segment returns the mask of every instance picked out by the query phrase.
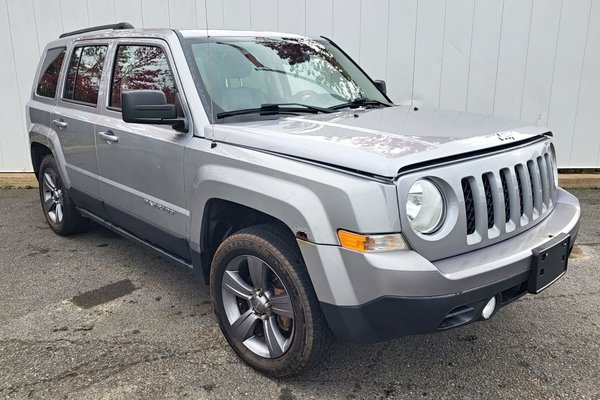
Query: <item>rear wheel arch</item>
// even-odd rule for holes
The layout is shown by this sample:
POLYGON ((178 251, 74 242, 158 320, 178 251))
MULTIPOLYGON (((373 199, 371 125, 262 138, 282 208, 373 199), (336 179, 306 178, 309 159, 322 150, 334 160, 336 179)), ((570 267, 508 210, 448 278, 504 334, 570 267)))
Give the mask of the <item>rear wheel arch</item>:
POLYGON ((51 155, 53 154, 50 148, 42 143, 36 142, 32 142, 30 148, 31 159, 35 175, 39 182, 39 174, 40 166, 42 161, 47 155, 51 155))

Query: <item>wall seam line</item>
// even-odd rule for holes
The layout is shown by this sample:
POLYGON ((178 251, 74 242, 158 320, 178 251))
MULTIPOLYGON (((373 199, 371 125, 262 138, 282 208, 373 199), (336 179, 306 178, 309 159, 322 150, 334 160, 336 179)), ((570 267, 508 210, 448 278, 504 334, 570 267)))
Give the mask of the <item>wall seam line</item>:
POLYGON ((444 0, 444 13, 442 25, 443 29, 442 36, 442 40, 440 64, 439 84, 438 93, 438 101, 437 108, 441 107, 441 103, 442 83, 444 63, 445 43, 446 24, 447 6, 448 5, 447 0, 444 0))
POLYGON ((470 38, 469 55, 468 67, 467 72, 467 80, 465 97, 464 110, 466 112, 468 108, 469 89, 470 85, 471 66, 472 58, 473 34, 475 22, 475 16, 476 0, 473 0, 472 18, 470 38))
POLYGON ((42 56, 41 55, 43 51, 40 47, 39 33, 37 25, 37 19, 36 12, 35 1, 36 0, 32 1, 33 12, 33 16, 35 28, 35 35, 38 51, 38 56, 42 56))
POLYGON ((583 54, 580 72, 579 78, 577 98, 576 102, 575 113, 572 130, 570 147, 569 152, 569 160, 568 162, 570 166, 573 153, 573 147, 575 136, 575 129, 577 125, 577 117, 579 113, 579 104, 581 88, 582 83, 583 79, 583 72, 587 55, 588 48, 587 47, 589 38, 589 34, 591 22, 591 12, 594 1, 590 0, 590 4, 589 8, 588 13, 586 32, 586 37, 584 45, 584 54, 583 54))
MULTIPOLYGON (((19 83, 17 71, 17 67, 14 46, 14 36, 13 36, 11 20, 10 15, 10 11, 8 6, 8 2, 5 0, 5 5, 7 17, 9 31, 11 42, 11 51, 13 56, 12 58, 14 70, 14 74, 15 84, 17 91, 17 95, 19 99, 19 105, 23 104, 21 97, 21 89, 19 83)), ((25 121, 25 115, 23 112, 22 107, 19 106, 20 123, 25 129, 23 130, 27 131, 27 127, 25 121)))
POLYGON ((496 68, 494 85, 494 89, 492 109, 492 115, 495 115, 496 96, 498 79, 498 75, 500 60, 500 56, 502 40, 503 32, 504 15, 505 5, 505 0, 503 0, 500 27, 499 37, 498 44, 498 52, 496 62, 496 68))
POLYGON ((417 2, 415 12, 415 25, 414 32, 413 55, 413 59, 412 78, 411 93, 410 104, 411 108, 414 104, 414 94, 415 78, 416 60, 416 56, 417 48, 416 50, 417 42, 418 25, 419 19, 418 17, 419 13, 419 0, 417 2))
POLYGON ((550 110, 552 102, 553 91, 555 80, 555 74, 559 43, 560 39, 560 34, 562 23, 563 16, 564 0, 561 0, 561 10, 559 18, 559 22, 557 32, 557 38, 555 48, 554 58, 553 65, 550 90, 547 109, 546 118, 546 124, 550 126, 550 110))
POLYGON ((530 11, 529 31, 528 34, 527 46, 525 58, 525 62, 523 79, 521 87, 521 97, 519 113, 519 120, 521 120, 522 116, 523 105, 524 95, 525 83, 527 76, 528 61, 530 45, 532 25, 533 19, 533 12, 534 4, 536 0, 532 0, 532 3, 530 11))
POLYGON ((386 34, 386 38, 385 65, 385 71, 384 75, 387 82, 388 79, 388 75, 389 53, 389 40, 390 8, 390 1, 392 0, 387 0, 387 19, 386 34))

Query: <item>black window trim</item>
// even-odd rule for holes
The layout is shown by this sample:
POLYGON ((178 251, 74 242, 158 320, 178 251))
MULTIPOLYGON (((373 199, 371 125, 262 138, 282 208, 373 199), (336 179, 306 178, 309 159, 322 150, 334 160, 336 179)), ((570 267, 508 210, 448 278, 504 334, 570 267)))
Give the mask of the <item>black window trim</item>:
POLYGON ((61 50, 65 52, 65 57, 64 55, 63 61, 59 70, 59 75, 57 81, 57 85, 55 93, 53 97, 45 96, 38 93, 38 89, 41 79, 46 71, 41 69, 43 66, 43 60, 40 66, 40 70, 38 74, 37 81, 34 93, 35 96, 41 99, 50 100, 57 100, 59 90, 61 86, 63 70, 67 54, 67 46, 65 45, 60 46, 49 48, 45 51, 44 56, 44 60, 45 60, 49 52, 55 50, 61 50))
MULTIPOLYGON (((170 48, 168 44, 165 40, 156 38, 139 38, 134 39, 128 38, 117 38, 114 42, 114 50, 111 58, 110 73, 106 89, 105 102, 104 106, 106 110, 120 114, 122 109, 119 107, 110 106, 110 102, 112 95, 112 85, 115 67, 116 67, 118 54, 118 50, 120 46, 149 46, 161 48, 166 57, 169 68, 171 71, 180 102, 184 102, 180 89, 182 86, 179 81, 178 75, 174 68, 174 64, 171 60, 170 48)), ((181 105, 185 114, 185 106, 181 105)))
MULTIPOLYGON (((67 69, 61 79, 61 95, 60 100, 63 102, 87 107, 97 109, 100 102, 100 94, 102 90, 102 79, 106 65, 111 44, 110 42, 100 42, 92 41, 88 42, 84 41, 79 41, 77 42, 73 42, 69 54, 68 62, 65 68, 67 69), (92 47, 95 46, 102 46, 106 47, 106 52, 102 72, 100 76, 99 91, 98 98, 95 104, 78 100, 70 99, 64 97, 68 75, 68 70, 70 62, 74 52, 79 48, 92 47)), ((77 66, 77 74, 79 69, 80 57, 77 66)), ((73 89, 75 93, 75 87, 73 89)))

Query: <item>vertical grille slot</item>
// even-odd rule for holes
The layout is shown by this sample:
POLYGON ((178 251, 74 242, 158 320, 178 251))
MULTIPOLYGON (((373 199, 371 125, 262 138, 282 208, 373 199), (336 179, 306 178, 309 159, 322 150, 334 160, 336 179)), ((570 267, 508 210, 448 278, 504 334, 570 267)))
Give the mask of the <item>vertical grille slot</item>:
POLYGON ((524 196, 522 183, 520 175, 520 167, 519 165, 514 167, 517 182, 519 197, 520 216, 524 216, 524 196))
POLYGON ((487 225, 488 229, 494 228, 494 212, 493 197, 490 183, 489 174, 482 174, 482 179, 484 188, 485 198, 487 209, 487 225))
POLYGON ((531 189, 533 204, 533 219, 537 218, 542 211, 542 204, 541 185, 539 172, 537 168, 537 163, 530 159, 527 163, 527 168, 531 184, 531 189))
POLYGON ((461 181, 465 205, 466 217, 467 234, 474 234, 476 226, 475 209, 473 193, 470 182, 468 178, 463 178, 461 181))
POLYGON ((555 184, 555 178, 553 165, 549 153, 545 153, 544 155, 544 159, 546 164, 548 180, 549 194, 549 204, 548 202, 549 207, 550 207, 553 201, 554 195, 556 189, 555 184))
POLYGON ((508 223, 510 221, 511 211, 510 197, 508 189, 507 176, 509 171, 505 169, 500 171, 501 182, 503 193, 504 202, 505 218, 505 223, 508 223))
POLYGON ((552 162, 550 159, 550 155, 549 153, 545 153, 544 158, 545 159, 548 173, 550 187, 554 190, 554 171, 552 162))
POLYGON ((545 160, 542 156, 537 158, 538 169, 540 173, 541 184, 542 194, 542 200, 543 210, 545 211, 546 207, 550 204, 549 200, 550 194, 550 185, 548 177, 548 172, 545 160))

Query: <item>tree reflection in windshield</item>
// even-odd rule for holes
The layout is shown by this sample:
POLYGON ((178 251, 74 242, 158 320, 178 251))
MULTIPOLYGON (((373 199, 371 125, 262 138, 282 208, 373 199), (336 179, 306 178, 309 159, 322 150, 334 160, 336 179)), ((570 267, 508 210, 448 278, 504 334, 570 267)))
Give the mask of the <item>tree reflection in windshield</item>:
POLYGON ((264 38, 257 38, 255 42, 275 51, 281 60, 285 60, 289 66, 289 72, 297 76, 303 76, 309 78, 313 81, 318 83, 322 86, 326 86, 330 91, 337 94, 347 101, 364 96, 361 89, 327 49, 319 43, 312 40, 283 38, 282 39, 264 38))
MULTIPOLYGON (((259 110, 265 104, 276 104, 283 105, 298 104, 311 107, 328 108, 343 105, 360 98, 371 99, 374 105, 390 102, 357 65, 331 42, 299 37, 260 36, 256 37, 217 36, 208 38, 192 37, 185 39, 186 56, 203 103, 213 122, 224 119, 216 117, 230 111, 244 111, 259 110)), ((236 116, 237 120, 269 117, 265 115, 248 113, 236 116)))

